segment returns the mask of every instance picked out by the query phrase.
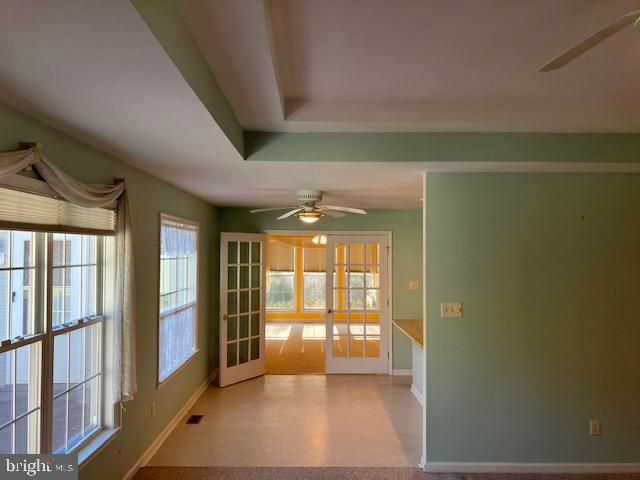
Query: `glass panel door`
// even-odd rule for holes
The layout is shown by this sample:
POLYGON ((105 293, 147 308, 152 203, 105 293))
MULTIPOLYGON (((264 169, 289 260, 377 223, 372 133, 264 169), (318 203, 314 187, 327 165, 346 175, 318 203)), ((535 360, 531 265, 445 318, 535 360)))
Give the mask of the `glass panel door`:
POLYGON ((387 268, 388 244, 387 235, 369 235, 355 236, 332 235, 328 237, 327 250, 327 332, 331 332, 327 337, 326 359, 327 373, 386 373, 388 356, 388 301, 386 277, 387 268))
POLYGON ((221 297, 220 342, 220 386, 225 386, 264 374, 265 369, 264 348, 265 280, 265 246, 266 236, 261 234, 221 233, 221 297))

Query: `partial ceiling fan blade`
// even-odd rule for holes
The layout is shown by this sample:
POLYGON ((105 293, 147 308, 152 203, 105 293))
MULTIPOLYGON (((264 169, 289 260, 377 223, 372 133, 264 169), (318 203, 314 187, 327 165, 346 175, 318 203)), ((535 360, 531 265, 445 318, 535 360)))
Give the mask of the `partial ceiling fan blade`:
POLYGON ((292 210, 276 218, 279 220, 287 218, 305 209, 301 207, 297 208, 295 208, 292 210))
POLYGON ((323 210, 333 210, 352 213, 365 215, 368 213, 364 210, 355 208, 327 205, 322 205, 320 208, 323 210))
POLYGON ((264 208, 251 210, 250 213, 256 213, 272 211, 281 210, 294 209, 298 207, 288 206, 290 207, 278 207, 264 208))
POLYGON ((346 216, 346 214, 341 212, 327 209, 321 209, 321 211, 322 213, 334 218, 341 218, 346 216))
POLYGON ((539 69, 540 72, 547 72, 561 67, 567 64, 606 39, 621 30, 635 21, 640 17, 640 10, 636 10, 628 13, 619 18, 604 28, 594 33, 581 42, 566 51, 539 69))

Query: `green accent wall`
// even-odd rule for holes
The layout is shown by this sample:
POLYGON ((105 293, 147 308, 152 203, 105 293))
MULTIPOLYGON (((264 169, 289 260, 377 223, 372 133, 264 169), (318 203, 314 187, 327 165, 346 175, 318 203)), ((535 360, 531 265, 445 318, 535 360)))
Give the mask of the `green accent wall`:
POLYGON ((426 337, 427 369, 427 460, 435 462, 640 462, 640 296, 638 292, 640 265, 640 174, 428 174, 427 179, 427 314, 426 337), (464 317, 440 319, 439 303, 463 301, 464 317), (589 419, 602 420, 602 435, 594 438, 589 435, 589 419))
MULTIPOLYGON (((221 232, 244 232, 253 233, 265 230, 305 230, 314 232, 338 230, 392 231, 393 295, 393 314, 395 318, 422 318, 422 290, 409 290, 409 280, 418 280, 422 285, 422 210, 368 210, 368 215, 352 215, 339 219, 324 217, 316 223, 310 226, 304 224, 294 217, 278 221, 276 211, 250 215, 249 208, 219 208, 219 226, 221 232)), ((410 369, 412 365, 411 341, 401 332, 394 327, 393 338, 393 369, 410 369)))
POLYGON ((178 10, 174 0, 131 0, 131 2, 167 54, 218 125, 241 155, 244 153, 243 131, 231 106, 221 90, 217 81, 190 33, 178 10))
POLYGON ((94 183, 112 183, 114 178, 127 178, 133 221, 136 286, 137 328, 137 366, 139 391, 134 400, 127 403, 122 432, 80 472, 80 478, 88 480, 110 480, 122 478, 217 365, 217 346, 212 340, 211 328, 218 313, 218 295, 209 293, 218 291, 218 237, 217 232, 218 212, 217 208, 175 187, 45 125, 0 103, 0 151, 16 150, 19 141, 36 141, 42 143, 45 155, 78 180, 94 183), (159 261, 159 219, 160 211, 198 221, 200 226, 199 275, 199 351, 189 363, 160 389, 156 388, 157 370, 157 356, 159 261), (151 418, 151 405, 156 402, 156 417, 151 418))
POLYGON ((391 133, 293 133, 245 132, 245 155, 247 160, 254 161, 344 162, 565 162, 623 162, 636 163, 640 161, 640 134, 584 134, 562 133, 435 133, 413 132, 391 133))

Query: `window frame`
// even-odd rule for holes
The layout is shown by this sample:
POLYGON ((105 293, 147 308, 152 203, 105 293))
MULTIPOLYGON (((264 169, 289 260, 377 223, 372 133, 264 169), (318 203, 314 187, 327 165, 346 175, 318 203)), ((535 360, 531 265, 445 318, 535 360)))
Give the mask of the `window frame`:
MULTIPOLYGON (((197 221, 174 215, 160 212, 159 217, 158 239, 157 272, 157 325, 156 348, 156 389, 159 389, 165 385, 186 367, 200 351, 199 324, 200 318, 199 314, 200 288, 199 274, 200 270, 199 266, 200 260, 200 223, 197 221), (194 306, 194 350, 186 359, 167 376, 161 380, 160 377, 160 356, 161 352, 160 339, 161 329, 160 324, 162 317, 160 302, 161 302, 162 266, 162 254, 161 250, 162 242, 162 232, 163 220, 167 220, 175 223, 188 225, 195 227, 196 237, 195 245, 196 249, 195 274, 195 297, 193 302, 194 306)), ((179 310, 185 307, 182 305, 170 310, 174 312, 179 310)))
MULTIPOLYGON (((302 311, 307 312, 320 312, 326 310, 326 272, 306 272, 302 271, 302 303, 302 311), (314 277, 325 277, 325 289, 321 292, 324 303, 321 307, 308 307, 306 304, 306 295, 307 275, 314 277)), ((313 290, 317 295, 318 291, 313 290)))
MULTIPOLYGON (((105 366, 107 362, 106 358, 110 350, 106 349, 105 320, 105 273, 107 269, 105 251, 108 236, 101 234, 82 232, 61 232, 3 228, 12 231, 28 231, 34 234, 33 297, 33 333, 5 340, 0 345, 0 353, 15 351, 25 346, 39 344, 40 353, 39 372, 39 406, 27 410, 3 425, 8 425, 39 410, 39 434, 37 440, 37 449, 40 454, 53 453, 53 410, 54 394, 53 390, 54 350, 54 337, 99 324, 100 336, 98 358, 98 372, 90 378, 99 377, 97 396, 99 400, 97 426, 87 435, 72 446, 69 450, 61 453, 78 453, 102 433, 112 428, 105 423, 106 408, 110 401, 105 384, 106 377, 105 366), (53 247, 54 235, 59 233, 96 236, 95 264, 96 270, 95 314, 71 320, 61 325, 53 326, 53 247)), ((71 391, 83 385, 91 379, 84 378, 77 385, 67 390, 71 391)), ((86 360, 86 354, 83 354, 83 364, 86 360)), ((58 396, 67 395, 66 391, 58 396)))

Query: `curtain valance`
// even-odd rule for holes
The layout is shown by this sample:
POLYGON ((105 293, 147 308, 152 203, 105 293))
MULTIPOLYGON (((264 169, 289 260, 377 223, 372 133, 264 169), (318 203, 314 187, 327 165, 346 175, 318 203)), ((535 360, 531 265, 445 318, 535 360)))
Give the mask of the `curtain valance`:
POLYGON ((132 399, 137 391, 135 337, 135 316, 133 246, 131 214, 125 182, 119 182, 112 185, 99 185, 83 183, 73 178, 45 157, 39 144, 30 144, 29 148, 8 152, 0 153, 0 177, 15 174, 30 167, 34 168, 43 179, 56 193, 69 202, 87 208, 95 208, 106 207, 115 201, 117 205, 116 236, 117 259, 116 272, 116 293, 114 327, 114 364, 113 392, 115 401, 126 401, 132 399))

